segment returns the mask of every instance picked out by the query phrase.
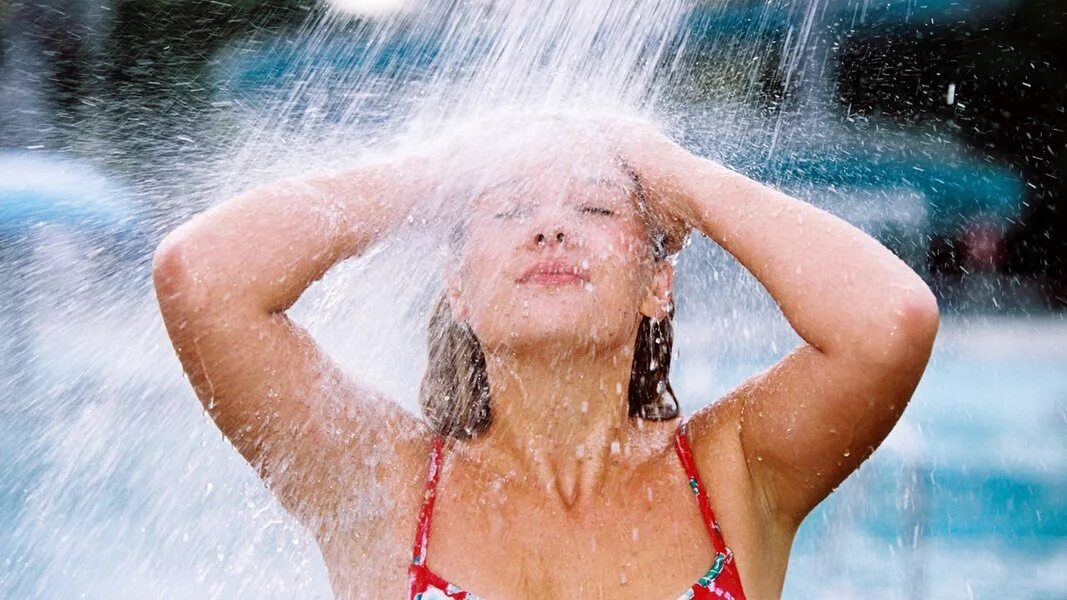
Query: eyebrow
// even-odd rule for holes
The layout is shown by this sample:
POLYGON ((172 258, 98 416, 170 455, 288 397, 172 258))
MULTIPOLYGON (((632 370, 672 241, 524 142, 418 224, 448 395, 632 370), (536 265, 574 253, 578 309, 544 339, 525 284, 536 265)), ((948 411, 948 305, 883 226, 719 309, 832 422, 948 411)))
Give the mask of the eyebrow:
POLYGON ((587 177, 581 180, 584 183, 603 187, 607 187, 629 191, 628 187, 622 184, 620 181, 612 179, 606 176, 598 176, 594 177, 587 177))
MULTIPOLYGON (((579 181, 584 184, 608 189, 625 193, 628 197, 636 193, 639 199, 643 199, 642 189, 639 182, 633 173, 627 173, 627 178, 633 186, 627 186, 623 182, 605 175, 582 177, 579 181)), ((475 198, 485 198, 492 195, 494 191, 514 185, 520 185, 524 188, 534 183, 535 177, 528 176, 515 176, 485 187, 475 195, 475 198)))
POLYGON ((479 196, 487 194, 499 188, 508 186, 530 180, 529 177, 515 176, 500 182, 490 185, 483 189, 478 194, 479 196))
MULTIPOLYGON (((599 176, 588 176, 581 179, 581 183, 594 185, 602 187, 609 187, 623 189, 628 189, 628 187, 618 180, 604 175, 599 176)), ((532 183, 535 178, 530 176, 515 176, 492 184, 482 189, 480 193, 487 193, 502 187, 520 183, 532 183)), ((636 183, 631 175, 628 179, 632 183, 636 183)))

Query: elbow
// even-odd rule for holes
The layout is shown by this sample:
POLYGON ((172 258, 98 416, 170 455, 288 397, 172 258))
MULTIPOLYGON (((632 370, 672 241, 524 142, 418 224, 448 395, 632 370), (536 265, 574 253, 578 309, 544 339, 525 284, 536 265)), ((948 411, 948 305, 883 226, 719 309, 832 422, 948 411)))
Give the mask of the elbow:
POLYGON ((931 350, 940 326, 940 312, 936 297, 924 282, 919 289, 906 297, 899 306, 896 327, 897 331, 901 332, 901 339, 905 345, 905 352, 920 352, 928 356, 931 350))
POLYGON ((890 321, 892 325, 889 336, 888 355, 906 359, 922 358, 925 363, 932 350, 940 324, 940 312, 936 297, 927 285, 920 281, 914 290, 903 295, 896 305, 894 317, 890 321))
POLYGON ((180 306, 187 305, 196 292, 195 277, 189 254, 189 243, 185 226, 181 226, 163 238, 153 254, 152 267, 152 279, 158 302, 165 316, 180 306))
POLYGON ((925 283, 920 283, 916 290, 909 294, 902 304, 901 312, 905 321, 928 333, 931 337, 935 336, 940 324, 940 310, 936 296, 925 283))
POLYGON ((936 297, 926 284, 920 281, 916 286, 900 294, 890 306, 888 313, 878 318, 878 324, 872 327, 871 333, 867 338, 867 343, 862 345, 860 356, 867 361, 882 364, 899 364, 903 362, 920 360, 924 362, 930 357, 940 324, 940 312, 936 297))
POLYGON ((179 243, 175 238, 176 230, 163 238, 154 251, 152 259, 152 268, 153 280, 157 287, 161 283, 166 283, 182 269, 182 249, 179 243))

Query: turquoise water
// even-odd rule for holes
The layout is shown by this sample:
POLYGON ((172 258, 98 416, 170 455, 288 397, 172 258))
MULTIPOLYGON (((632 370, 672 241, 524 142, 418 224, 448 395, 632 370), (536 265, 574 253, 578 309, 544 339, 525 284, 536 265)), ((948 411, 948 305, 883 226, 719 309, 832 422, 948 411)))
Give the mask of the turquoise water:
MULTIPOLYGON (((1067 598, 1067 330, 1060 319, 971 319, 946 317, 935 353, 903 419, 880 449, 803 523, 795 543, 785 591, 785 598, 999 598, 1009 591, 1012 598, 1067 598)), ((710 367, 716 389, 724 391, 774 361, 775 355, 768 352, 762 360, 720 361, 710 367)))
POLYGON ((1064 598, 1067 594, 1067 484, 1064 443, 1067 438, 1067 376, 1063 358, 1007 359, 945 354, 936 356, 900 428, 907 428, 921 436, 923 449, 904 455, 891 445, 879 452, 805 523, 794 548, 797 558, 789 578, 789 589, 800 597, 820 589, 828 576, 854 592, 849 595, 873 597, 910 597, 909 589, 924 591, 919 595, 949 598, 997 597, 1012 590, 1015 598, 1064 598), (852 520, 848 536, 835 536, 835 531, 852 520), (822 567, 805 571, 805 563, 823 563, 822 567))
MULTIPOLYGON (((33 349, 41 367, 29 394, 2 411, 0 510, 0 598, 330 598, 322 561, 311 539, 290 519, 204 415, 180 373, 148 301, 38 323, 33 349)), ((795 543, 784 598, 998 598, 1010 590, 1012 598, 1055 599, 1067 597, 1067 459, 1067 325, 1053 317, 979 319, 945 318, 934 357, 900 425, 872 458, 806 520, 795 543)), ((773 320, 730 315, 707 323, 682 308, 675 387, 688 412, 771 363, 791 346, 792 337, 773 320)), ((388 370, 376 374, 380 380, 403 381, 407 374, 388 370)), ((401 365, 414 373, 420 364, 401 365)))
MULTIPOLYGON (((706 75, 735 83, 708 90, 699 107, 674 106, 664 84, 688 84, 692 74, 648 58, 657 47, 672 53, 689 1, 666 0, 656 3, 603 3, 614 10, 573 13, 574 2, 512 3, 482 18, 476 2, 383 23, 380 28, 353 28, 334 16, 308 25, 295 45, 294 62, 282 65, 252 61, 242 76, 241 57, 276 57, 286 39, 258 54, 258 38, 213 58, 236 91, 219 91, 214 115, 163 172, 124 165, 167 218, 154 225, 159 235, 200 208, 253 181, 322 166, 362 132, 412 120, 435 126, 447 116, 473 114, 512 103, 548 109, 587 106, 659 107, 688 126, 690 141, 715 140, 713 150, 762 177, 792 185, 796 179, 827 188, 854 186, 869 194, 842 193, 842 201, 886 221, 894 198, 929 200, 934 219, 966 212, 931 190, 966 190, 950 199, 972 204, 981 196, 1016 210, 1018 181, 955 154, 949 133, 915 144, 919 155, 888 156, 886 138, 866 132, 862 145, 825 114, 836 111, 833 84, 812 67, 836 38, 811 24, 849 3, 750 3, 753 10, 708 31, 709 49, 738 35, 767 36, 778 5, 792 8, 788 67, 778 73, 810 87, 769 122, 745 103, 761 83, 752 63, 779 56, 756 39, 735 56, 710 54, 706 75), (435 32, 444 51, 432 65, 423 44, 407 54, 393 42, 435 32), (376 42, 344 57, 328 41, 358 32, 374 34, 376 42), (235 154, 217 166, 210 150, 193 150, 195 139, 235 154)), ((32 269, 7 264, 0 290, 13 292, 0 315, 0 336, 15 332, 28 343, 19 356, 0 356, 0 378, 18 372, 0 407, 0 598, 220 598, 330 598, 329 584, 316 546, 278 505, 201 409, 178 366, 147 285, 147 261, 123 266, 114 290, 85 269, 85 243, 42 237, 32 269)), ((806 521, 797 538, 786 585, 786 598, 1067 598, 1067 325, 1054 317, 961 317, 946 318, 933 360, 902 422, 883 447, 806 521)), ((310 330, 344 367, 411 407, 422 366, 414 349, 424 338, 423 259, 381 257, 381 267, 346 265, 303 305, 310 330)), ((690 252, 694 285, 678 298, 700 300, 680 309, 675 388, 689 413, 776 360, 796 342, 753 281, 735 281, 705 254, 690 252)), ((945 3, 888 2, 916 18, 945 3)), ((147 156, 160 152, 150 127, 142 132, 147 156)))

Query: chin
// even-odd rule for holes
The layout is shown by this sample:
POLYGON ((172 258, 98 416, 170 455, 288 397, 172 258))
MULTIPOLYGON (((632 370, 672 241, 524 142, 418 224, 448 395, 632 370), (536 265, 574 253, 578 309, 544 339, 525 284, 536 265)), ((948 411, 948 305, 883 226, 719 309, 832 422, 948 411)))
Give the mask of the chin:
POLYGON ((489 328, 480 333, 476 330, 484 350, 488 352, 505 349, 514 352, 543 352, 564 353, 585 350, 609 351, 622 346, 628 338, 625 325, 605 322, 605 315, 592 304, 585 306, 537 306, 532 301, 524 312, 516 311, 515 315, 496 315, 497 323, 506 324, 506 329, 489 328))

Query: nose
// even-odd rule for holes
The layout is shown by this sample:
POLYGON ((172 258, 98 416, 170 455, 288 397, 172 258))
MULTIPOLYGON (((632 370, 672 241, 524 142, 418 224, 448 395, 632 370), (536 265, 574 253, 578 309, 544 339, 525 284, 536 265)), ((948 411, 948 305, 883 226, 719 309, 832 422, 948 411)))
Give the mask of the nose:
POLYGON ((553 239, 556 245, 563 245, 567 237, 563 231, 559 230, 552 232, 550 228, 550 234, 548 235, 541 231, 537 232, 534 238, 534 240, 537 246, 542 247, 548 245, 553 239))
POLYGON ((552 248, 557 250, 576 245, 579 235, 576 224, 567 222, 569 216, 568 207, 562 200, 555 202, 545 200, 540 203, 529 216, 526 226, 526 243, 532 245, 535 250, 552 248))

